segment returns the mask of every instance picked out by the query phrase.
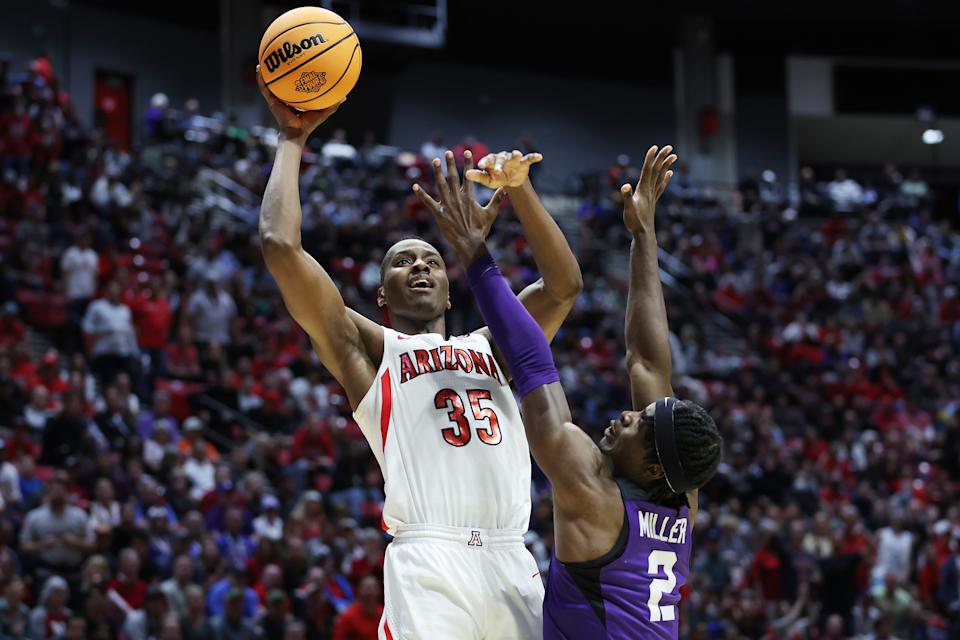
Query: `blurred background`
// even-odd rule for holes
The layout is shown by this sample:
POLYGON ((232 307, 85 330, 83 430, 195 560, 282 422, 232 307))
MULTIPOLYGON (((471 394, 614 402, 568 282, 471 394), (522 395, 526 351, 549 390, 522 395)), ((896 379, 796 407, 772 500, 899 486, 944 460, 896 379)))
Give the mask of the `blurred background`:
MULTIPOLYGON (((593 435, 627 404, 622 335, 629 239, 620 220, 619 185, 636 178, 649 145, 672 143, 681 159, 657 218, 677 392, 710 408, 728 444, 719 475, 702 493, 691 572, 680 613, 682 638, 895 638, 914 640, 960 638, 960 232, 960 56, 949 45, 957 9, 927 2, 859 6, 742 4, 707 9, 602 2, 579 8, 532 2, 503 7, 461 2, 325 1, 355 27, 364 48, 364 68, 349 101, 312 137, 301 172, 304 247, 332 273, 350 306, 375 319, 380 260, 391 241, 414 234, 440 244, 429 214, 409 191, 435 156, 517 149, 544 153, 532 181, 573 245, 584 271, 584 290, 553 346, 576 421, 593 435)), ((382 478, 342 394, 287 313, 260 256, 256 223, 277 136, 254 82, 255 48, 266 25, 298 2, 39 0, 0 3, 0 433, 0 639, 374 638, 382 604, 382 478)), ((493 232, 499 261, 516 289, 538 277, 518 223, 507 207, 493 232)), ((550 487, 535 469, 529 546, 546 575, 552 538, 550 487)), ((447 326, 456 335, 482 324, 467 288, 457 279, 447 326)))

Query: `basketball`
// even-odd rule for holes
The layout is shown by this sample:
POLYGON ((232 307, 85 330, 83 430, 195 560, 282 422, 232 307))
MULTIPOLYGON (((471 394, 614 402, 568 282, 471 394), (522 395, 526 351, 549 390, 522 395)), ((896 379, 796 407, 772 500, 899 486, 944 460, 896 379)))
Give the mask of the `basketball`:
POLYGON ((318 7, 300 7, 283 13, 266 29, 259 46, 258 59, 263 80, 274 95, 287 104, 301 110, 321 110, 339 102, 354 88, 360 73, 362 57, 358 37, 350 25, 337 13, 318 7))

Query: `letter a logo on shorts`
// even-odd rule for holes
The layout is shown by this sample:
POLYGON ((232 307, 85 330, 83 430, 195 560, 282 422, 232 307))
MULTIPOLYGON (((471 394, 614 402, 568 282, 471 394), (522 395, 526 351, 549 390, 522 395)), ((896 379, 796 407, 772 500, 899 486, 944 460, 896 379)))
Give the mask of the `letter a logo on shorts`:
POLYGON ((471 539, 468 543, 468 546, 483 546, 479 531, 472 531, 471 539))

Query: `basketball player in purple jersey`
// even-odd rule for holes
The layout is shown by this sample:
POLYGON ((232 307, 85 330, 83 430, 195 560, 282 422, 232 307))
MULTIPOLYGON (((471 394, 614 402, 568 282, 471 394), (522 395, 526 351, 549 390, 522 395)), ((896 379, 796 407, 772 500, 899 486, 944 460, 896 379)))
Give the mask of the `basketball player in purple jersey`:
POLYGON ((544 603, 544 640, 590 640, 596 638, 677 639, 679 590, 687 578, 698 490, 713 477, 721 457, 722 439, 713 420, 699 405, 672 397, 671 366, 666 312, 659 277, 654 221, 655 204, 668 184, 676 157, 669 146, 660 150, 653 146, 647 153, 637 189, 623 185, 624 223, 633 236, 630 260, 630 283, 625 331, 633 410, 625 412, 607 428, 597 447, 583 430, 570 422, 571 417, 548 344, 541 330, 516 298, 487 251, 484 239, 492 221, 489 213, 448 210, 437 202, 431 207, 444 236, 468 267, 468 277, 481 311, 509 367, 523 402, 523 420, 532 455, 551 480, 554 500, 555 545, 544 603))

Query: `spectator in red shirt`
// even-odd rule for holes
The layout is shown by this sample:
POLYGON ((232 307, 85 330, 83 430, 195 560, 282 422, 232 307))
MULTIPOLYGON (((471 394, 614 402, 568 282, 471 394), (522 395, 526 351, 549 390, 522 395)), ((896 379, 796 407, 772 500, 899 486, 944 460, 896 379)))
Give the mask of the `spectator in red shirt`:
POLYGON ((164 377, 164 357, 173 321, 173 315, 169 302, 169 289, 156 274, 152 279, 149 287, 142 289, 138 294, 127 301, 132 311, 139 346, 150 355, 152 373, 157 377, 164 377))
POLYGON ((341 614, 334 627, 334 640, 377 640, 378 626, 383 610, 383 606, 380 601, 380 585, 376 578, 370 576, 362 580, 359 588, 357 600, 341 614))
POLYGON ((926 605, 931 607, 935 606, 936 599, 936 595, 940 585, 941 571, 940 572, 941 563, 939 559, 936 547, 934 543, 929 543, 924 550, 918 559, 917 578, 918 591, 921 598, 926 605))
POLYGON ((68 381, 62 377, 59 368, 59 357, 56 350, 51 349, 46 352, 41 359, 36 379, 36 385, 40 385, 45 386, 54 401, 59 401, 64 393, 66 393, 70 388, 68 381))
MULTIPOLYGON (((40 454, 40 447, 36 444, 31 436, 26 421, 19 417, 13 424, 14 429, 13 434, 8 437, 4 440, 4 459, 12 462, 20 460, 25 457, 35 461, 40 454)), ((20 472, 23 476, 22 462, 20 472)))
POLYGON ((385 555, 383 536, 374 529, 365 529, 358 532, 358 537, 361 541, 363 554, 355 555, 350 563, 349 579, 355 587, 368 577, 372 576, 382 580, 385 555))
POLYGON ((187 325, 180 325, 176 342, 171 344, 166 347, 164 360, 166 376, 173 378, 194 380, 199 378, 201 373, 199 353, 193 342, 192 332, 187 325))
POLYGON ((22 341, 14 344, 11 356, 11 367, 9 373, 10 377, 15 381, 23 388, 29 389, 37 385, 37 367, 32 356, 28 342, 22 341))
POLYGON ((472 136, 467 136, 462 142, 454 147, 453 151, 458 167, 464 167, 464 156, 466 151, 470 150, 475 160, 477 161, 490 154, 490 148, 472 136))
POLYGON ((268 595, 273 591, 278 589, 283 590, 284 578, 282 568, 276 564, 268 564, 263 570, 259 580, 255 584, 254 589, 260 601, 261 605, 266 606, 268 595))
POLYGON ((295 433, 293 439, 293 445, 292 460, 306 459, 315 464, 331 464, 334 453, 333 440, 326 420, 318 414, 314 413, 309 415, 302 426, 295 433))
POLYGON ((786 556, 782 549, 778 533, 772 532, 767 535, 766 544, 756 553, 751 566, 751 582, 758 585, 763 601, 776 605, 783 599, 783 577, 785 568, 784 563, 786 556))
POLYGON ((142 609, 146 598, 147 585, 140 577, 140 558, 132 548, 126 548, 121 552, 117 576, 109 582, 108 586, 112 600, 121 607, 125 606, 131 610, 137 610, 142 609))
POLYGON ((296 465, 291 467, 300 488, 308 484, 326 491, 332 483, 332 477, 335 466, 333 441, 327 421, 318 414, 308 414, 305 422, 294 434, 291 449, 291 461, 296 465))
POLYGON ((45 53, 41 53, 30 65, 30 69, 38 76, 43 79, 48 86, 52 84, 54 80, 54 74, 51 62, 45 53))

